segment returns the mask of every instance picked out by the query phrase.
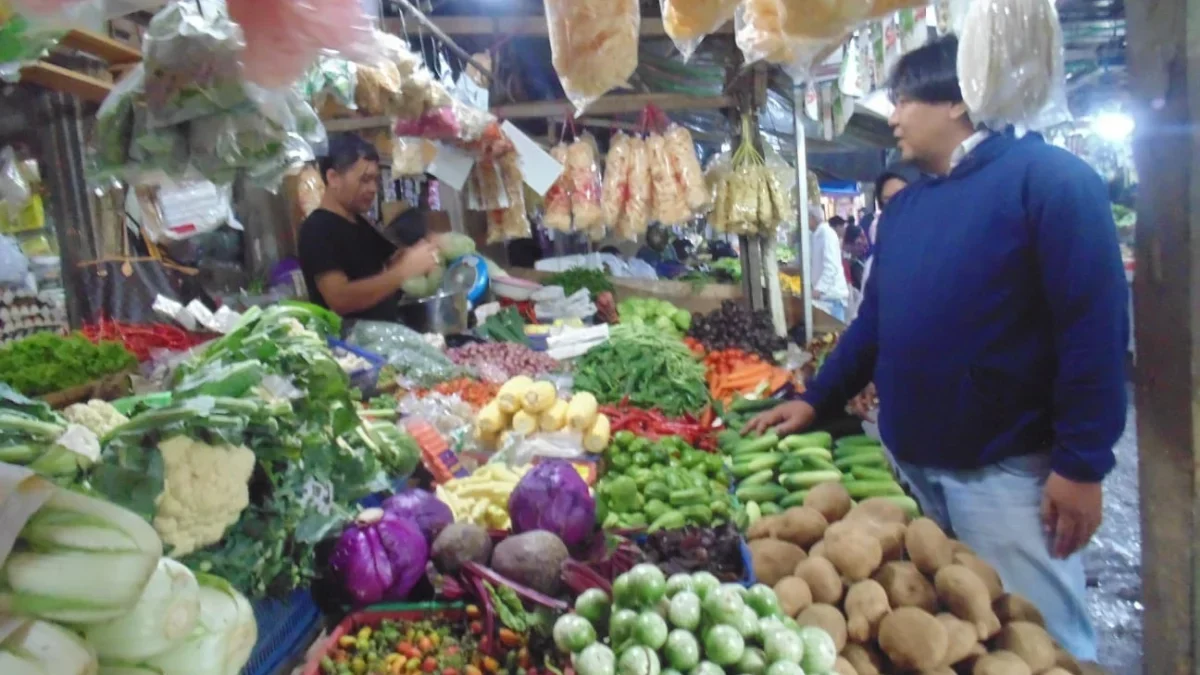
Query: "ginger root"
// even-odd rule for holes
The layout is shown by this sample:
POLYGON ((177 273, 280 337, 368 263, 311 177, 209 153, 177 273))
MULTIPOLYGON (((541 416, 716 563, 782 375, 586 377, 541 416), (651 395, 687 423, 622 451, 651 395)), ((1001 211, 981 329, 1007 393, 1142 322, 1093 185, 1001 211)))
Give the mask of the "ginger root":
POLYGON ((794 576, 801 577, 808 585, 814 602, 835 605, 841 600, 844 588, 841 578, 833 564, 826 557, 809 557, 795 565, 793 572, 794 576))
POLYGON ((847 515, 853 507, 853 502, 845 486, 838 482, 828 482, 819 484, 812 488, 805 497, 803 506, 812 508, 821 513, 828 523, 839 521, 847 515))
POLYGON ((1001 626, 1000 621, 992 609, 990 596, 987 587, 979 577, 967 567, 952 563, 937 572, 934 582, 938 599, 958 617, 972 623, 975 627, 980 640, 987 640, 1000 631, 1001 626))
POLYGON ((847 590, 844 606, 847 622, 848 639, 855 642, 865 642, 877 634, 879 623, 891 609, 886 591, 877 581, 867 579, 854 584, 847 590))
POLYGON ((904 538, 905 548, 909 558, 922 573, 931 576, 943 567, 955 562, 950 539, 936 522, 929 518, 924 517, 914 520, 908 527, 904 538))
POLYGON ((938 611, 938 596, 934 586, 911 562, 887 562, 871 577, 883 586, 887 593, 890 605, 894 609, 902 607, 918 607, 931 614, 938 611))
POLYGON ((814 626, 822 629, 832 637, 839 654, 847 643, 847 630, 846 619, 842 613, 836 606, 818 603, 814 604, 803 611, 796 617, 796 622, 801 626, 814 626))
POLYGON ((948 647, 948 636, 942 623, 931 614, 915 607, 903 607, 890 612, 882 621, 879 628, 879 645, 897 671, 919 671, 930 670, 940 667, 945 658, 948 647))

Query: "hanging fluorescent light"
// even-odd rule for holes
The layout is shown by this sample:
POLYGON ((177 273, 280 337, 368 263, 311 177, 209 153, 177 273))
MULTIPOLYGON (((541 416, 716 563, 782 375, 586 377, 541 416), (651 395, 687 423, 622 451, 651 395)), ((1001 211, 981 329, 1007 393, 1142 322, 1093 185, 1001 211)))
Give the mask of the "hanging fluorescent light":
POLYGON ((1127 140, 1135 128, 1135 122, 1130 115, 1120 112, 1106 112, 1096 115, 1093 119, 1091 125, 1093 131, 1102 138, 1111 142, 1121 142, 1127 140))

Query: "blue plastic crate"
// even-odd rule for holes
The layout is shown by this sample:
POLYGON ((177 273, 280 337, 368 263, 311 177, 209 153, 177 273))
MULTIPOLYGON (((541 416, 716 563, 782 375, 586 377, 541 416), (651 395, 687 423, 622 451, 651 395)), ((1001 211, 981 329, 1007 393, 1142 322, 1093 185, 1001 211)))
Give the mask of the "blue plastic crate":
MULTIPOLYGON (((739 537, 739 548, 743 564, 743 574, 741 579, 737 582, 747 588, 754 585, 757 581, 754 571, 751 552, 744 537, 739 537)), ((629 535, 638 546, 644 546, 649 537, 646 533, 643 532, 629 535)))
POLYGON ((335 353, 339 350, 357 355, 370 363, 370 367, 355 371, 349 374, 351 386, 357 388, 365 394, 373 393, 376 388, 381 369, 386 363, 386 358, 339 340, 331 339, 327 341, 335 353))
POLYGON ((270 598, 258 600, 252 603, 258 630, 258 639, 250 658, 242 671, 242 675, 274 675, 291 663, 301 661, 310 641, 317 631, 321 614, 308 589, 294 591, 285 601, 270 598))

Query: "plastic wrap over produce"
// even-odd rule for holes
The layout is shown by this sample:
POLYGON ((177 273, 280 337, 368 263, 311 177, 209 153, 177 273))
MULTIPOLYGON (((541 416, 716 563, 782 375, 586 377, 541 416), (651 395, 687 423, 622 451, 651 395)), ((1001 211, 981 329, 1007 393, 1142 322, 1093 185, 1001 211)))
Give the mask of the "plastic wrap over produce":
POLYGON ((585 134, 567 147, 567 160, 565 166, 565 173, 570 181, 572 216, 575 230, 587 233, 594 240, 602 239, 604 232, 601 205, 601 177, 597 161, 596 142, 590 134, 585 134))
POLYGON ((628 192, 617 227, 619 235, 623 238, 632 240, 645 234, 648 228, 651 216, 651 205, 652 191, 649 153, 646 142, 637 136, 629 139, 629 160, 628 177, 626 181, 628 192))
POLYGON ((710 194, 707 190, 691 133, 683 126, 672 123, 664 136, 667 154, 670 160, 672 171, 681 190, 688 208, 697 213, 702 212, 711 206, 710 194))
POLYGON ((295 85, 305 100, 310 102, 321 118, 332 118, 352 114, 357 108, 355 97, 358 65, 347 60, 323 55, 295 85))
POLYGON ((629 172, 629 136, 618 131, 611 139, 605 162, 605 169, 602 188, 601 203, 602 223, 608 227, 615 227, 623 210, 627 195, 629 172))
POLYGON ((545 5, 553 63, 566 95, 581 113, 589 104, 610 90, 627 84, 637 65, 641 15, 638 0, 546 0, 545 5))
POLYGON ((664 30, 680 52, 685 62, 689 60, 703 39, 720 28, 733 17, 739 0, 660 0, 660 6, 663 19, 664 30))
POLYGON ((426 387, 467 374, 437 348, 430 345, 422 335, 402 325, 387 322, 357 321, 347 337, 347 342, 383 357, 398 371, 398 381, 405 385, 426 387))
POLYGON ((665 138, 657 133, 651 133, 646 140, 646 149, 649 165, 654 219, 663 225, 674 226, 684 224, 692 217, 680 185, 677 181, 665 138))
POLYGON ((241 57, 246 76, 250 81, 265 87, 283 87, 291 85, 312 65, 324 50, 331 50, 352 59, 373 59, 376 49, 372 21, 358 0, 226 0, 227 8, 230 17, 241 27, 245 44, 241 57))
POLYGON ((149 125, 156 128, 176 125, 194 119, 233 109, 247 100, 240 60, 242 44, 241 29, 226 17, 204 15, 191 3, 175 3, 164 8, 150 21, 144 40, 145 81, 144 86, 149 125))
POLYGON ((957 62, 960 87, 973 122, 998 129, 1014 124, 1020 130, 1040 130, 1071 120, 1066 99, 1063 38, 1057 12, 1052 0, 975 0, 968 8, 960 31, 957 62))
POLYGON ((867 18, 872 6, 872 0, 840 0, 836 3, 825 0, 746 0, 735 13, 735 39, 747 62, 764 61, 784 65, 794 75, 806 76, 818 57, 827 49, 840 43, 857 24, 867 18))

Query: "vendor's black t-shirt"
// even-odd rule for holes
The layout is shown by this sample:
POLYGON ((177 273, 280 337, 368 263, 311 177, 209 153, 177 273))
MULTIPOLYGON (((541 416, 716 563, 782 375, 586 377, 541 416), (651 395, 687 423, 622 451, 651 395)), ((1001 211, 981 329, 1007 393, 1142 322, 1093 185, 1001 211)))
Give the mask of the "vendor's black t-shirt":
MULTIPOLYGON (((300 227, 299 254, 302 272, 311 300, 322 307, 328 307, 316 284, 316 278, 326 272, 340 270, 353 282, 382 273, 397 248, 360 216, 352 222, 329 210, 317 209, 306 218, 300 227)), ((389 298, 374 307, 345 317, 349 319, 395 320, 398 296, 389 298)))

